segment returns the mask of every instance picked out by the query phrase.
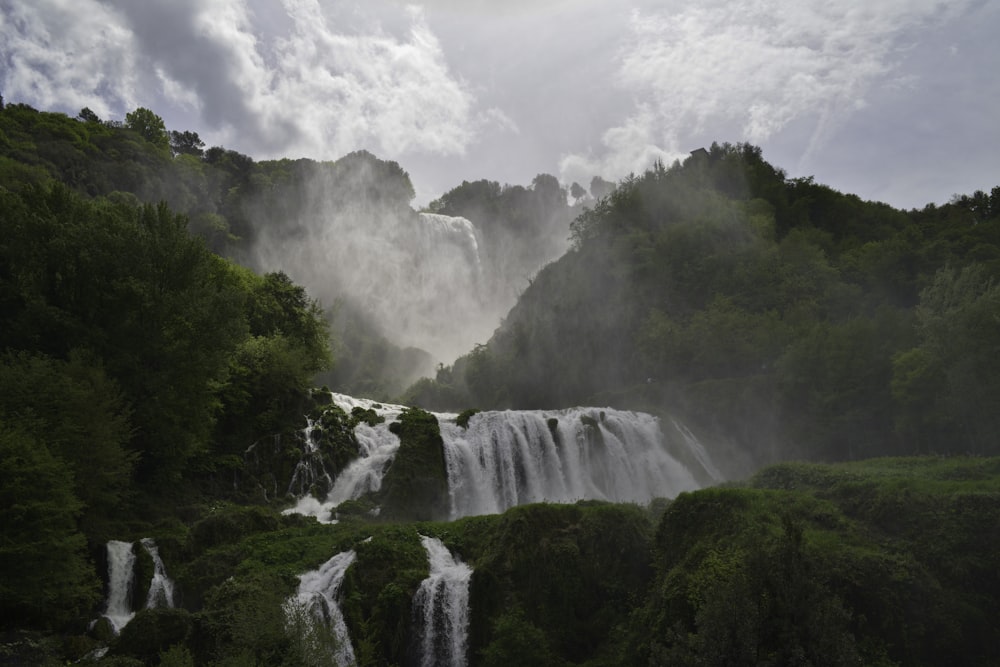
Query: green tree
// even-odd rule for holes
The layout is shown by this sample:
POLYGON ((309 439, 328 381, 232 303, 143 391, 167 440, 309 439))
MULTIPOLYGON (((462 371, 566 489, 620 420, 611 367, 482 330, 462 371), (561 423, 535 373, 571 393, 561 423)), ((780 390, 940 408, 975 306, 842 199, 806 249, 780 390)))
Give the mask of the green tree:
POLYGON ((0 424, 0 573, 0 625, 5 628, 20 627, 58 628, 85 615, 99 598, 99 583, 86 558, 84 537, 76 528, 82 505, 73 492, 73 476, 69 465, 52 455, 43 443, 22 430, 0 424))
POLYGON ((204 153, 204 141, 202 141, 196 132, 188 131, 171 131, 169 135, 170 139, 170 148, 175 155, 192 155, 200 158, 204 153))
POLYGON ((127 448, 132 432, 123 398, 115 382, 108 378, 100 364, 81 351, 73 350, 66 361, 25 353, 0 353, 0 419, 18 427, 46 445, 47 449, 67 464, 73 474, 73 492, 84 504, 82 528, 93 542, 104 542, 113 536, 102 526, 120 512, 131 491, 131 475, 135 457, 127 448))
POLYGON ((137 133, 150 143, 165 150, 170 148, 170 138, 167 132, 162 118, 147 108, 140 107, 125 115, 125 127, 137 133))

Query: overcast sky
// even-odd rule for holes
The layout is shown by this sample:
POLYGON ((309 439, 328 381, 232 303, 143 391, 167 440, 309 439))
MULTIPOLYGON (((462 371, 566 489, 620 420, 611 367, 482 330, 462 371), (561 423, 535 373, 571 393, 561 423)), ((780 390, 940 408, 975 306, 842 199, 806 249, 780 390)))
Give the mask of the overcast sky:
POLYGON ((593 174, 612 180, 645 169, 658 157, 669 162, 713 141, 749 141, 763 147, 765 158, 794 177, 811 175, 839 190, 909 208, 1000 185, 1000 2, 985 0, 430 0, 424 2, 279 0, 0 0, 0 89, 6 101, 75 114, 86 105, 104 119, 122 119, 127 111, 143 105, 162 115, 169 129, 196 131, 210 145, 223 145, 260 159, 290 156, 332 160, 359 148, 399 162, 410 174, 422 205, 464 180, 488 179, 524 185, 542 171, 588 186, 593 174))

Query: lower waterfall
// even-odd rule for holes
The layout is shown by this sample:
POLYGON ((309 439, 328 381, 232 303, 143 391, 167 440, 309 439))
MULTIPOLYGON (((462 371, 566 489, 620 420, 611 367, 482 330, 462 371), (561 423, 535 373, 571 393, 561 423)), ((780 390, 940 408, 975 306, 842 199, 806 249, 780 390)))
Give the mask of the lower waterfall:
POLYGON ((421 536, 421 541, 428 554, 430 569, 429 576, 421 584, 413 599, 414 630, 418 633, 420 667, 464 667, 467 663, 467 650, 469 615, 469 585, 473 569, 455 558, 441 541, 431 537, 421 536))
MULTIPOLYGON (((332 650, 335 664, 341 667, 347 667, 355 664, 356 660, 353 648, 338 600, 340 589, 347 571, 356 559, 356 552, 351 550, 335 555, 317 569, 299 576, 300 582, 296 595, 286 602, 286 616, 301 611, 308 615, 312 621, 330 633, 333 643, 332 650)), ((311 647, 313 651, 322 650, 329 645, 325 642, 316 639, 311 647)))
POLYGON ((108 562, 108 594, 104 615, 110 622, 115 634, 120 633, 121 629, 134 617, 135 613, 132 608, 132 592, 134 575, 135 553, 131 542, 113 540, 108 542, 106 546, 108 562))
POLYGON ((167 575, 164 564, 159 554, 157 546, 152 538, 142 538, 141 543, 152 559, 154 566, 154 572, 146 599, 146 608, 165 607, 174 608, 174 585, 167 575))
MULTIPOLYGON (((136 556, 133 543, 115 540, 111 540, 106 545, 108 564, 108 595, 103 616, 107 618, 116 634, 134 618, 136 612, 133 608, 134 585, 136 556)), ((154 572, 150 582, 144 608, 175 607, 173 581, 169 578, 155 542, 152 538, 143 538, 139 542, 153 560, 154 572)))

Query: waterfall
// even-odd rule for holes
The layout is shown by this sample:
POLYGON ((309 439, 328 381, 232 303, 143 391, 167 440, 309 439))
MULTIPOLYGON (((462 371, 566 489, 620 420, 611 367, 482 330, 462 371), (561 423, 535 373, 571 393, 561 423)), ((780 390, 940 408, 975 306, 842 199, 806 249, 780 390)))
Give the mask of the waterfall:
POLYGON ((113 540, 108 542, 106 547, 108 560, 108 596, 104 615, 110 622, 116 635, 134 617, 135 613, 132 609, 132 593, 134 574, 135 554, 132 543, 121 541, 113 540))
MULTIPOLYGON (((108 595, 104 615, 110 622, 115 633, 120 633, 121 629, 130 622, 135 615, 132 606, 135 573, 136 555, 133 543, 115 540, 110 540, 106 546, 108 561, 108 595)), ((145 608, 166 607, 174 608, 174 584, 168 576, 154 540, 150 538, 142 538, 140 543, 152 559, 154 570, 145 603, 145 608)))
POLYGON ((483 412, 472 416, 465 430, 453 423, 442 422, 452 518, 481 514, 498 513, 516 505, 533 502, 573 502, 583 499, 599 499, 617 502, 646 503, 658 496, 669 497, 701 487, 689 469, 667 451, 657 418, 647 414, 596 408, 575 408, 550 412, 532 411, 483 412))
MULTIPOLYGON (((356 558, 356 552, 352 550, 336 554, 318 569, 299 576, 300 582, 297 593, 286 604, 286 615, 300 611, 304 612, 316 623, 330 632, 334 641, 333 649, 335 663, 341 667, 355 664, 355 655, 338 601, 339 591, 347 571, 356 558)), ((314 642, 315 647, 325 646, 324 642, 314 642)))
POLYGON ((356 407, 373 410, 385 418, 385 422, 372 426, 361 421, 353 430, 359 445, 359 456, 344 469, 331 484, 331 489, 324 501, 319 502, 307 494, 301 496, 295 507, 288 509, 284 513, 298 513, 315 517, 322 522, 330 522, 330 511, 344 501, 358 498, 366 493, 380 490, 382 479, 400 444, 398 437, 389 431, 389 424, 396 419, 405 408, 398 405, 384 404, 334 393, 332 397, 334 404, 349 413, 356 407))
POLYGON ((421 536, 421 541, 427 552, 430 566, 429 576, 421 584, 413 600, 414 628, 421 630, 419 654, 421 667, 464 667, 467 663, 467 635, 469 619, 469 584, 473 569, 454 557, 439 539, 421 536))
POLYGON ((315 429, 314 421, 307 418, 307 427, 302 431, 303 449, 303 455, 297 463, 288 488, 288 494, 298 497, 310 495, 313 488, 317 483, 323 483, 326 489, 330 489, 333 485, 333 480, 326 468, 318 448, 312 436, 315 429))
POLYGON ((174 582, 166 575, 166 570, 154 540, 150 538, 142 538, 141 543, 153 561, 154 567, 154 573, 151 580, 145 604, 146 608, 165 607, 171 608, 175 607, 174 598, 174 582))
MULTIPOLYGON (((483 411, 472 416, 466 428, 457 426, 454 414, 437 414, 443 441, 450 500, 450 518, 503 512, 513 506, 533 502, 572 502, 589 499, 645 504, 657 497, 671 497, 723 479, 703 446, 685 425, 670 419, 665 434, 657 417, 644 413, 602 408, 576 408, 550 411, 483 411)), ((360 455, 334 480, 331 491, 323 503, 304 495, 289 512, 311 515, 328 522, 331 510, 341 503, 380 489, 383 477, 401 443, 388 427, 405 408, 333 393, 334 402, 348 413, 355 407, 374 410, 386 421, 373 427, 361 422, 354 430, 360 446, 360 455)))

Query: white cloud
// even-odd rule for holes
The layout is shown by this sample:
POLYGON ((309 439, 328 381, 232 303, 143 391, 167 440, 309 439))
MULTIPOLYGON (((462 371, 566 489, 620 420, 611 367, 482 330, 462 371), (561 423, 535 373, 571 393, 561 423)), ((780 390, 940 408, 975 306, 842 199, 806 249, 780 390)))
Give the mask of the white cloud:
POLYGON ((0 0, 0 47, 6 55, 1 89, 9 100, 25 100, 48 109, 90 106, 100 114, 122 114, 137 105, 158 109, 158 99, 199 113, 208 127, 199 128, 206 137, 261 157, 292 155, 332 158, 363 147, 395 157, 411 152, 461 155, 475 139, 478 126, 503 115, 473 113, 474 95, 449 70, 440 44, 418 9, 410 8, 403 34, 389 34, 360 9, 331 21, 319 0, 282 0, 284 28, 265 37, 260 23, 274 16, 275 7, 243 0, 160 0, 138 3, 127 0, 42 0, 32 4, 0 0))
POLYGON ((32 3, 4 0, 0 2, 0 48, 3 70, 0 86, 7 101, 27 102, 46 110, 56 108, 78 110, 86 106, 103 116, 119 113, 134 103, 138 81, 130 54, 135 46, 130 32, 123 27, 120 19, 113 10, 93 0, 37 0, 32 3))
POLYGON ((577 177, 582 168, 615 176, 649 167, 649 156, 681 154, 683 140, 717 127, 737 126, 742 138, 758 144, 787 128, 792 122, 806 117, 814 126, 805 153, 823 145, 847 117, 864 107, 866 92, 877 83, 892 84, 891 74, 909 31, 932 20, 942 20, 966 3, 935 0, 840 0, 813 0, 791 3, 780 0, 718 0, 696 3, 673 3, 672 8, 633 13, 631 41, 619 54, 619 83, 636 100, 633 113, 603 135, 604 150, 597 156, 565 155, 560 165, 564 175, 577 177))
POLYGON ((295 115, 295 123, 303 137, 302 148, 322 146, 338 154, 377 143, 394 156, 413 150, 460 155, 473 139, 472 95, 448 73, 440 45, 418 10, 410 10, 411 26, 404 40, 382 33, 358 35, 333 32, 315 0, 285 0, 284 4, 295 25, 290 36, 279 39, 274 47, 277 60, 274 86, 264 103, 270 105, 269 112, 280 116, 286 108, 295 115))

